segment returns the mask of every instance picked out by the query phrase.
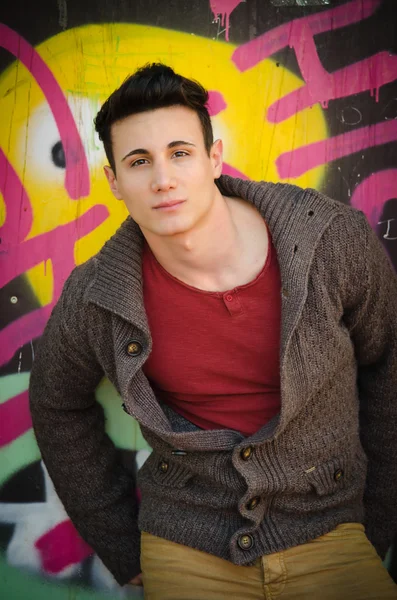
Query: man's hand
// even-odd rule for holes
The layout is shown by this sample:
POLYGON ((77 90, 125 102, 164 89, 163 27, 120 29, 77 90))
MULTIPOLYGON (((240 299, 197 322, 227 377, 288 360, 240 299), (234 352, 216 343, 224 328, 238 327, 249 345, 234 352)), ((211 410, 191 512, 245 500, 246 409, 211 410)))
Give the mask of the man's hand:
POLYGON ((129 585, 142 586, 143 586, 142 575, 142 573, 141 573, 135 577, 131 581, 130 579, 129 585))

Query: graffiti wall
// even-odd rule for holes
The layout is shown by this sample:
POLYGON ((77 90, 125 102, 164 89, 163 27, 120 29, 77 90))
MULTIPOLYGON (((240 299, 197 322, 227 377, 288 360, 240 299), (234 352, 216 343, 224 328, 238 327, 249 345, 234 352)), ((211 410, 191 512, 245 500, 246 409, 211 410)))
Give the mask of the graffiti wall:
MULTIPOLYGON (((29 375, 36 345, 69 272, 97 252, 126 216, 125 208, 112 197, 103 174, 104 152, 91 124, 102 102, 135 68, 147 62, 162 61, 203 83, 210 91, 209 107, 216 137, 223 138, 225 149, 225 173, 256 179, 289 182, 318 190, 363 210, 397 268, 397 32, 394 0, 195 0, 135 0, 46 1, 34 4, 16 0, 0 7, 0 545, 0 566, 6 599, 27 598, 53 599, 72 598, 138 597, 140 593, 119 588, 108 571, 74 530, 48 478, 32 433, 27 394, 29 375)), ((115 390, 105 379, 97 389, 97 398, 106 412, 108 432, 131 469, 138 469, 149 453, 136 423, 126 419, 115 390)))

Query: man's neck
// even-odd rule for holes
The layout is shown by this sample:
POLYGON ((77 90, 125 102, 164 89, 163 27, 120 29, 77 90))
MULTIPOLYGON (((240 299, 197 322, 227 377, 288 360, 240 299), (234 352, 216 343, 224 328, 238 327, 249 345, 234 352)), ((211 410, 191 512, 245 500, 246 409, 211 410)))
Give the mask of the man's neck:
POLYGON ((199 289, 211 291, 226 291, 251 281, 262 268, 267 254, 267 241, 266 228, 262 218, 254 207, 241 199, 225 197, 218 194, 211 210, 205 219, 188 232, 170 237, 160 237, 143 230, 145 238, 157 260, 171 275, 191 286, 199 289), (255 244, 255 240, 259 236, 259 243, 255 244))

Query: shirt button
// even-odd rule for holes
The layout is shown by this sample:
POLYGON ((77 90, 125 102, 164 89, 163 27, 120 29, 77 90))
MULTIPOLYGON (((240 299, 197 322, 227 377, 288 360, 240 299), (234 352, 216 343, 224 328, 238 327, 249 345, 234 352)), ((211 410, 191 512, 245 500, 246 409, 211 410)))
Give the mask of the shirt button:
POLYGON ((338 469, 334 474, 334 479, 337 483, 338 482, 343 478, 344 474, 344 473, 342 469, 338 469))
POLYGON ((162 473, 166 473, 168 471, 169 465, 166 461, 161 461, 159 465, 159 469, 162 473))
POLYGON ((253 451, 253 448, 250 446, 247 447, 241 450, 240 455, 242 459, 242 460, 246 461, 250 459, 252 455, 253 451))
POLYGON ((261 499, 260 498, 258 495, 257 497, 253 497, 247 504, 246 506, 247 510, 252 510, 256 508, 259 504, 261 499))
POLYGON ((226 296, 226 300, 229 302, 233 301, 233 296, 229 294, 227 295, 226 296))
POLYGON ((140 355, 142 351, 142 345, 137 341, 132 340, 127 344, 126 349, 128 355, 131 356, 135 357, 140 355))
POLYGON ((242 550, 249 550, 253 545, 254 544, 252 536, 248 534, 244 534, 239 537, 237 541, 239 546, 242 550))

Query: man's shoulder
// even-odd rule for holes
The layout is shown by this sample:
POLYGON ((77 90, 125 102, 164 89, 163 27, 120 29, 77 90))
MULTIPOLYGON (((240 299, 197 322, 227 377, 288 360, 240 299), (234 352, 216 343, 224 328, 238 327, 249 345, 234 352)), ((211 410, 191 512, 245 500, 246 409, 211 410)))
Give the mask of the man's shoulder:
POLYGON ((70 320, 76 321, 79 317, 83 322, 87 317, 87 309, 90 304, 87 299, 88 293, 95 279, 97 257, 95 255, 82 264, 75 267, 66 280, 58 303, 66 323, 70 320))
POLYGON ((348 252, 349 248, 344 246, 359 248, 367 239, 369 225, 364 214, 350 205, 333 198, 313 188, 303 188, 290 183, 246 180, 222 176, 216 185, 224 195, 231 195, 248 200, 254 204, 269 225, 272 233, 279 230, 284 231, 293 223, 298 226, 301 234, 309 227, 312 235, 318 239, 324 236, 324 242, 337 244, 341 252, 348 252), (355 244, 351 243, 354 238, 355 244))
MULTIPOLYGON (((331 220, 330 225, 332 231, 336 231, 340 230, 342 235, 346 230, 350 233, 347 237, 351 238, 354 237, 359 240, 366 239, 369 226, 367 219, 364 213, 351 205, 330 197, 316 190, 308 189, 307 192, 315 194, 319 205, 319 207, 325 206, 331 210, 331 213, 334 218, 331 220)), ((341 242, 344 240, 340 239, 337 241, 341 242)))
POLYGON ((97 255, 95 255, 83 263, 75 267, 71 272, 65 282, 63 290, 63 294, 77 298, 80 300, 84 298, 87 292, 91 286, 94 280, 96 272, 97 255))
POLYGON ((305 188, 288 183, 274 183, 274 193, 278 193, 280 197, 294 198, 294 205, 303 207, 309 203, 312 202, 316 203, 320 208, 323 207, 334 211, 343 215, 355 217, 362 214, 362 213, 357 209, 314 188, 305 188))
POLYGON ((354 280, 366 277, 365 270, 365 257, 367 253, 368 240, 371 233, 371 227, 364 213, 352 206, 335 199, 317 190, 310 188, 302 188, 289 184, 276 184, 279 201, 282 205, 286 223, 290 222, 299 223, 299 234, 302 245, 306 245, 313 257, 312 268, 322 273, 327 272, 327 276, 335 282, 344 278, 354 280), (293 198, 292 205, 290 200, 285 206, 282 198, 293 198), (310 239, 317 241, 313 246, 307 245, 310 239), (312 237, 308 236, 309 229, 312 233, 312 237))
POLYGON ((324 233, 329 230, 329 237, 342 248, 345 242, 354 238, 360 245, 366 238, 369 225, 364 213, 352 206, 329 196, 324 193, 312 188, 304 188, 288 183, 278 183, 258 182, 258 185, 266 186, 267 191, 273 196, 273 204, 281 206, 285 219, 298 219, 306 222, 308 218, 314 228, 322 229, 324 233))
POLYGON ((310 205, 322 210, 326 209, 329 214, 334 215, 338 214, 359 223, 362 222, 363 214, 355 208, 313 188, 304 188, 294 184, 281 182, 245 180, 224 176, 222 176, 221 183, 217 185, 223 191, 230 194, 233 191, 235 196, 251 200, 255 204, 262 204, 262 206, 272 206, 277 205, 282 208, 287 214, 289 208, 291 211, 304 210, 310 205))
POLYGON ((288 189, 293 188, 295 193, 295 204, 298 209, 305 210, 310 206, 321 213, 326 212, 329 219, 329 227, 333 233, 339 229, 344 232, 348 228, 351 236, 366 237, 366 233, 369 225, 363 212, 348 204, 327 195, 313 188, 302 188, 289 184, 275 184, 281 186, 279 192, 283 196, 283 189, 288 189))
POLYGON ((367 280, 367 269, 366 258, 368 250, 368 241, 371 228, 364 213, 349 205, 334 199, 314 190, 309 191, 316 195, 317 211, 327 211, 329 215, 327 226, 323 229, 313 252, 312 275, 316 273, 321 276, 323 282, 329 285, 329 294, 336 293, 342 298, 344 305, 354 304, 363 293, 363 288, 367 280))

